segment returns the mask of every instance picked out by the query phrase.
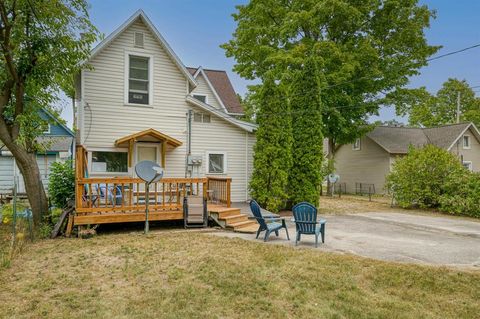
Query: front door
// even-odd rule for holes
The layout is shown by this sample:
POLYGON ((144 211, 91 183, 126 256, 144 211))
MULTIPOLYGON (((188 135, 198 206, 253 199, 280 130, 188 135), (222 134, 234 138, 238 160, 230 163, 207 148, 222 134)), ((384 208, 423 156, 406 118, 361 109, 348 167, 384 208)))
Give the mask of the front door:
POLYGON ((152 161, 161 165, 160 156, 160 149, 161 145, 157 143, 137 143, 136 150, 136 163, 146 160, 152 161))

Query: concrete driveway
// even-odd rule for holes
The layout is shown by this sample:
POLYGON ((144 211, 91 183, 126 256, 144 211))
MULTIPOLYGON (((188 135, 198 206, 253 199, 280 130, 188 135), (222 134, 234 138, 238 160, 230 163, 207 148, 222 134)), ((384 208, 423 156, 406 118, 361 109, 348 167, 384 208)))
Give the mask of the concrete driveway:
MULTIPOLYGON (((379 212, 339 215, 322 215, 321 217, 327 219, 325 244, 319 244, 319 250, 349 253, 372 258, 391 261, 453 266, 476 267, 480 268, 480 222, 465 218, 442 216, 428 216, 403 213, 379 212)), ((280 238, 272 235, 268 244, 294 245, 295 231, 295 225, 287 218, 291 241, 286 240, 285 231, 281 231, 280 238)), ((220 232, 216 235, 231 237, 236 237, 263 242, 263 238, 256 240, 255 235, 226 232, 220 232)), ((303 236, 298 247, 310 248, 314 249, 314 236, 303 236)))

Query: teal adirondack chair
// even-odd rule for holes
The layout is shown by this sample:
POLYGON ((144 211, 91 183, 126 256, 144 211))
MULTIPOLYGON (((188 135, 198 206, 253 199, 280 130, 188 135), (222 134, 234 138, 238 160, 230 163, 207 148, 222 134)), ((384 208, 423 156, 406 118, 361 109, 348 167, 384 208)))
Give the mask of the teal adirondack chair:
POLYGON ((321 234, 322 243, 324 243, 325 229, 325 225, 326 221, 324 220, 317 221, 317 210, 314 206, 309 203, 305 202, 301 202, 293 207, 292 210, 296 226, 296 239, 295 244, 297 245, 301 238, 301 234, 310 235, 315 235, 315 247, 318 247, 318 238, 321 234))
POLYGON ((286 225, 285 219, 277 217, 266 217, 262 216, 261 209, 259 205, 255 200, 251 200, 250 205, 251 210, 254 217, 257 221, 259 223, 259 227, 257 231, 256 237, 258 240, 259 234, 263 231, 265 231, 264 241, 266 242, 273 231, 279 237, 279 230, 283 228, 285 229, 288 241, 289 239, 288 229, 286 225))

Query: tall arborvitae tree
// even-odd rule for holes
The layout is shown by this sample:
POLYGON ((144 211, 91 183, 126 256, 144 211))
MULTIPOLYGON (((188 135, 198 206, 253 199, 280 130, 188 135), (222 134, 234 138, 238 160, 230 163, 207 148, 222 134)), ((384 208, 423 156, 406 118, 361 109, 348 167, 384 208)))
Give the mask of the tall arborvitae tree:
POLYGON ((260 90, 256 92, 258 104, 257 117, 258 129, 256 132, 256 139, 254 159, 254 169, 250 186, 252 193, 252 197, 269 210, 276 211, 284 207, 287 199, 287 187, 289 171, 292 163, 291 158, 292 139, 291 122, 289 107, 284 92, 280 86, 276 84, 273 78, 267 77, 264 81, 263 85, 260 90))
POLYGON ((322 104, 320 96, 320 84, 319 71, 315 57, 307 58, 301 70, 294 73, 289 91, 292 114, 292 121, 293 143, 292 154, 293 164, 289 174, 289 198, 293 204, 304 201, 317 205, 319 200, 322 177, 321 171, 323 156, 322 111, 322 104))

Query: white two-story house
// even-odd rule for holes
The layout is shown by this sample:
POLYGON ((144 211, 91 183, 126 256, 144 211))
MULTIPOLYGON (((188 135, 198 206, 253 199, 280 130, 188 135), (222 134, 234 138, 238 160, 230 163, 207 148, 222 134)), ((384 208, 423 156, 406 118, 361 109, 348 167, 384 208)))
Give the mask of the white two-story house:
POLYGON ((90 59, 86 63, 92 68, 85 68, 76 78, 77 121, 78 125, 77 144, 84 147, 87 177, 135 177, 134 165, 143 160, 153 160, 164 168, 165 177, 194 177, 217 176, 231 178, 231 202, 241 202, 249 199, 248 185, 252 169, 255 125, 237 119, 244 112, 225 71, 185 67, 178 57, 142 10, 133 15, 92 50, 90 59))

